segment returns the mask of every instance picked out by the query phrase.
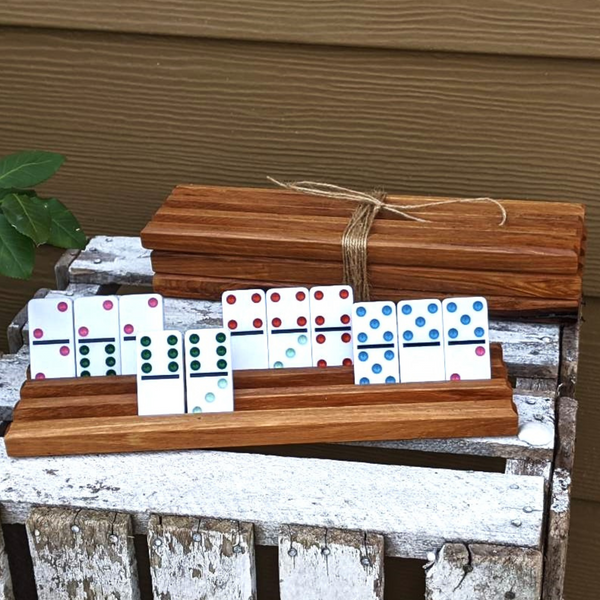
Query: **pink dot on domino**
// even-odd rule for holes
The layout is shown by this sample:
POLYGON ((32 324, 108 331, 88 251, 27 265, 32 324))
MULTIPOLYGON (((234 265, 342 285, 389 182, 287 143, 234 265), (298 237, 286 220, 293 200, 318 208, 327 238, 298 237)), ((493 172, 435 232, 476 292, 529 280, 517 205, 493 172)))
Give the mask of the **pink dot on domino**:
POLYGON ((41 329, 38 328, 34 330, 33 334, 36 339, 40 339, 44 335, 42 329, 41 329))
POLYGON ((57 306, 57 309, 61 312, 66 312, 68 308, 68 304, 65 302, 59 302, 57 306))
POLYGON ((158 299, 154 297, 153 297, 148 300, 148 305, 152 308, 154 308, 158 306, 158 299))
POLYGON ((41 380, 45 379, 45 374, 40 372, 35 375, 35 379, 37 380, 41 380))
POLYGON ((79 328, 78 332, 81 337, 86 337, 89 333, 89 331, 87 327, 83 326, 79 328))
POLYGON ((484 356, 486 352, 484 347, 482 346, 480 346, 476 348, 476 355, 479 356, 484 356))
POLYGON ((451 375, 450 380, 455 381, 457 381, 461 379, 459 374, 455 373, 451 375))
POLYGON ((133 333, 134 329, 133 325, 130 324, 126 324, 124 327, 124 332, 127 334, 129 334, 133 333))
POLYGON ((112 301, 110 300, 105 300, 103 303, 103 308, 108 311, 111 310, 112 310, 113 306, 114 306, 112 301))
POLYGON ((63 356, 67 356, 70 354, 70 350, 68 346, 62 346, 60 349, 60 354, 63 356))

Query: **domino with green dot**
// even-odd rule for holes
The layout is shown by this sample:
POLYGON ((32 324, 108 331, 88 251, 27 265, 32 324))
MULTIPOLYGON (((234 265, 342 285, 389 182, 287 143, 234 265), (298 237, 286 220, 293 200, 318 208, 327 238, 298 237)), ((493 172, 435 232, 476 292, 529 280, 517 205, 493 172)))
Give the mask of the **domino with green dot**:
POLYGON ((160 415, 185 414, 185 382, 182 333, 172 330, 165 331, 140 331, 137 336, 136 344, 137 362, 137 381, 138 415, 160 415))
POLYGON ((231 348, 229 332, 225 329, 219 328, 190 330, 185 333, 185 355, 187 412, 192 413, 221 412, 229 412, 234 410, 234 401, 231 348))

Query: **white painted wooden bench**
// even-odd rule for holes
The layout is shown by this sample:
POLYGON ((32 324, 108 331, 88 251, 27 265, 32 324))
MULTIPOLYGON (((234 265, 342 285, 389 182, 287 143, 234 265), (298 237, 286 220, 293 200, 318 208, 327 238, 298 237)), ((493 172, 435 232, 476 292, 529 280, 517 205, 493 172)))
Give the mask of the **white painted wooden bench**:
MULTIPOLYGON (((376 442, 237 452, 204 451, 24 459, 9 459, 0 438, 0 521, 26 526, 39 600, 82 598, 140 599, 139 548, 134 547, 134 534, 146 535, 153 598, 191 599, 204 598, 248 600, 257 597, 255 546, 278 546, 279 590, 281 599, 382 599, 384 592, 384 557, 422 560, 425 564, 425 598, 562 600, 568 524, 576 403, 572 398, 577 368, 579 323, 553 324, 500 321, 491 324, 491 341, 501 341, 515 389, 521 431, 533 426, 539 430, 535 446, 518 437, 376 442), (504 473, 436 468, 447 454, 506 460, 504 473), (425 456, 431 467, 402 466, 392 457, 425 456)), ((95 237, 81 254, 67 252, 55 267, 59 291, 39 290, 38 296, 103 294, 125 285, 150 286, 152 276, 149 255, 136 238, 95 237)), ((28 328, 24 309, 9 327, 10 353, 0 358, 0 421, 10 422, 28 363, 28 328)), ((165 299, 166 319, 170 327, 213 326, 221 321, 220 306, 211 302, 165 299)), ((10 571, 0 532, 0 600, 12 598, 10 571)))

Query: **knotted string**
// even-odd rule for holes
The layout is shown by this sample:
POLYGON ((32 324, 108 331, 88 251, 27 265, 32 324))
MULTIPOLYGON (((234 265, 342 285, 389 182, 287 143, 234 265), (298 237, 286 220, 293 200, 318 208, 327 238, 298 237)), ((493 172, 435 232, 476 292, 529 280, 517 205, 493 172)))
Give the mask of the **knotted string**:
POLYGON ((387 193, 376 191, 371 194, 331 184, 311 181, 283 182, 267 176, 269 181, 282 188, 301 193, 333 199, 355 202, 360 204, 353 213, 342 237, 343 279, 345 284, 352 286, 357 301, 368 301, 370 297, 367 269, 367 246, 370 230, 378 213, 383 210, 399 215, 408 220, 426 223, 431 222, 406 211, 420 210, 447 204, 490 202, 497 206, 502 216, 498 226, 504 226, 507 219, 507 213, 500 201, 487 197, 451 199, 435 201, 414 205, 406 205, 390 204, 386 202, 387 193))

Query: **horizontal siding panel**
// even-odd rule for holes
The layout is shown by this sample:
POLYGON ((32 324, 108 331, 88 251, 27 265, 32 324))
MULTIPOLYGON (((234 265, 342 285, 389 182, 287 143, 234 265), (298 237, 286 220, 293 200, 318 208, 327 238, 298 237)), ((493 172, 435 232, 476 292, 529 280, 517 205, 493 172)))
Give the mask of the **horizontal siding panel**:
POLYGON ((244 2, 237 0, 141 0, 127 4, 119 0, 64 0, 50 3, 46 0, 3 0, 0 24, 27 26, 93 30, 263 41, 374 47, 410 50, 427 50, 588 58, 600 58, 600 4, 586 0, 571 2, 567 0, 530 0, 526 3, 510 0, 483 2, 479 0, 355 0, 314 0, 306 2, 263 0, 244 2))

